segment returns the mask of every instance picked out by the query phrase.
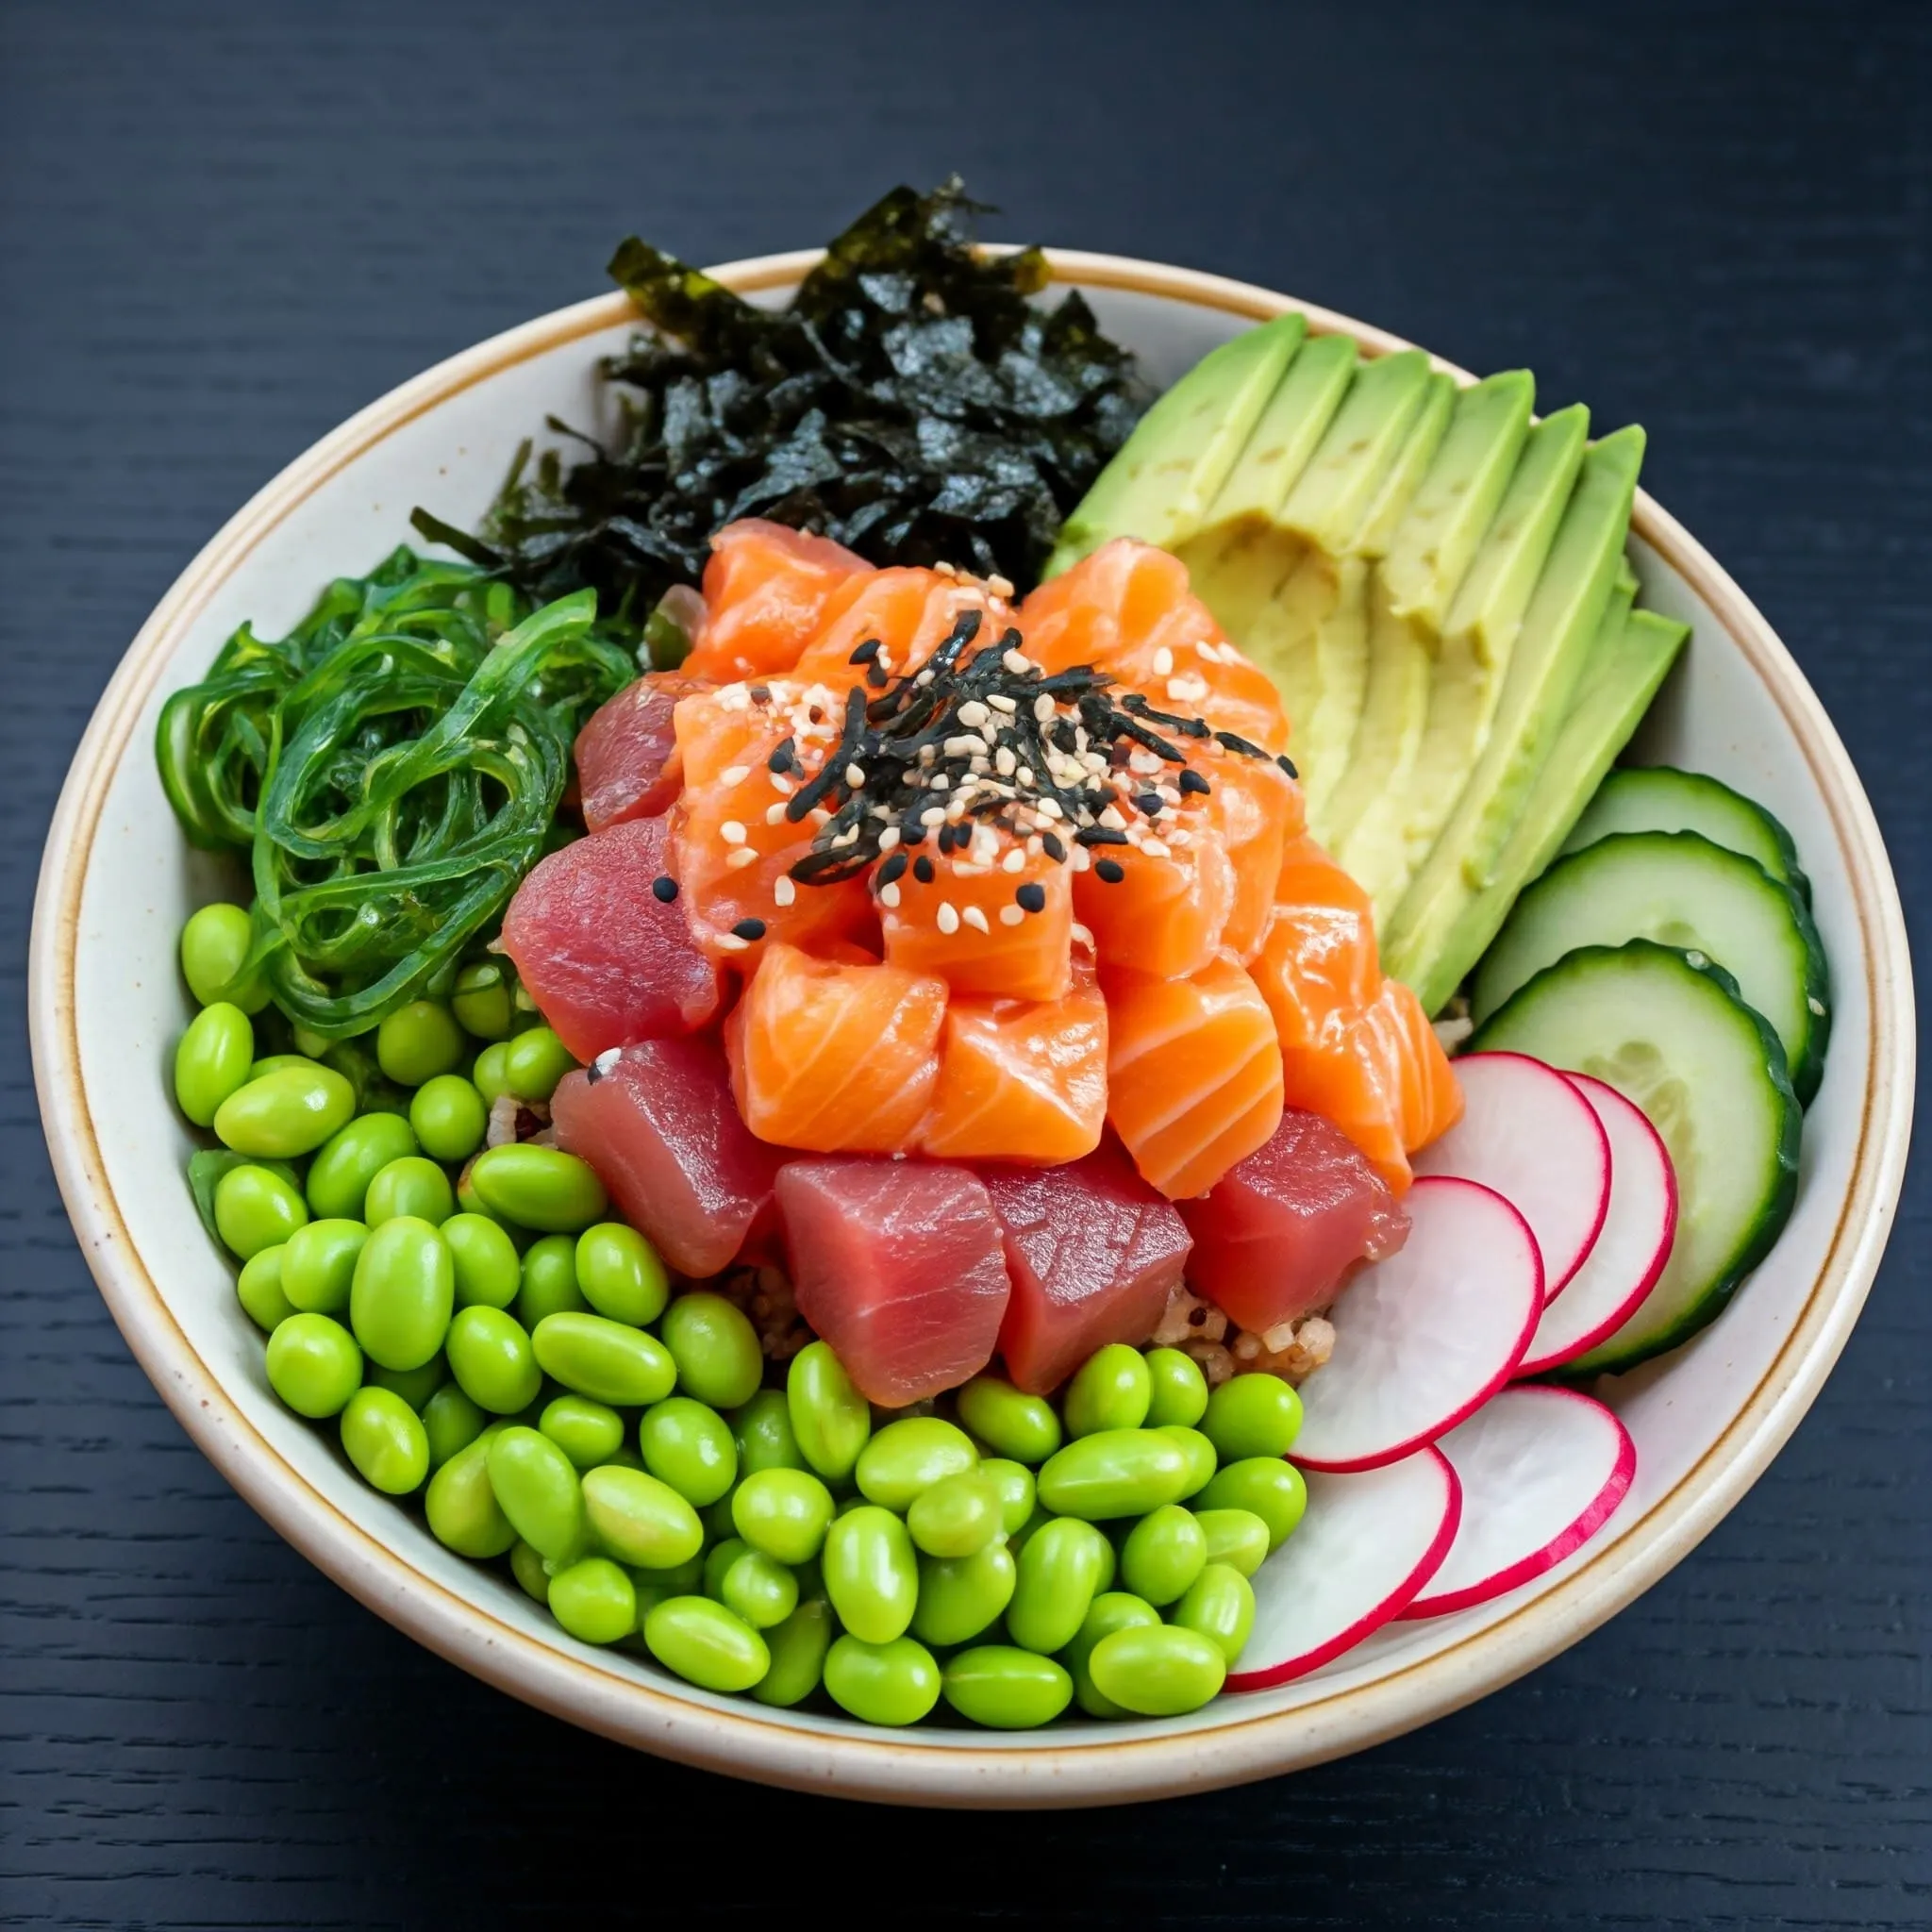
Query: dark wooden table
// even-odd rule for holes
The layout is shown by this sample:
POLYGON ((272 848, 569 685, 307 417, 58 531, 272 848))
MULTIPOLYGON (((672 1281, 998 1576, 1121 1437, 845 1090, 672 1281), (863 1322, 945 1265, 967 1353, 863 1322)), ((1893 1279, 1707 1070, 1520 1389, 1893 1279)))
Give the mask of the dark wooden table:
POLYGON ((1516 1687, 1427 1730, 1327 1769, 1186 1804, 1065 1818, 895 1815, 740 1787, 631 1756, 517 1706, 413 1646, 315 1574, 248 1511, 188 1443, 122 1345, 75 1247, 46 1164, 18 1013, 30 900, 43 824, 92 704, 142 617, 229 510, 319 433, 416 369, 498 328, 597 290, 610 243, 632 228, 702 260, 820 240, 887 184, 959 171, 1007 211, 998 233, 1183 261, 1284 288, 1390 326, 1477 369, 1533 364, 1544 394, 1650 427, 1649 485, 1734 571, 1805 663, 1860 764, 1914 914, 1932 857, 1925 752, 1932 717, 1931 15, 1923 8, 1155 5, 989 0, 966 8, 401 0, 153 5, 6 0, 0 10, 0 949, 12 1017, 0 1040, 0 1912, 8 1924, 294 1927, 632 1923, 663 1905, 740 1920, 820 1904, 849 1921, 1213 1924, 1921 1927, 1932 1923, 1930 1191, 1918 1174, 1864 1320, 1825 1392, 1776 1465, 1701 1550, 1611 1625, 1516 1687))

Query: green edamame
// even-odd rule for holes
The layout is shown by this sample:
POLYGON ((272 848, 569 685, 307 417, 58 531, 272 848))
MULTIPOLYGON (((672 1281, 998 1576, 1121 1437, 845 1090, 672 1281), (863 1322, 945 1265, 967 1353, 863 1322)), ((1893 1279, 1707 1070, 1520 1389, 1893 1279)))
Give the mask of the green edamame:
POLYGON ((679 1388, 717 1409, 734 1408, 746 1402, 760 1385, 764 1362, 756 1329, 742 1311, 722 1296, 702 1291, 681 1295, 665 1309, 658 1330, 676 1365, 679 1388))
POLYGON ((517 1034, 506 1042, 503 1065, 508 1090, 523 1101, 548 1104, 564 1075, 579 1065, 551 1028, 539 1025, 517 1034))
POLYGON ((974 1469, 979 1460, 978 1453, 963 1430, 940 1417, 912 1417, 890 1424, 870 1438, 858 1458, 854 1473, 859 1489, 869 1501, 903 1514, 920 1493, 942 1479, 974 1469))
POLYGON ((363 1115, 343 1126, 320 1149, 308 1173, 306 1187, 310 1208, 318 1218, 363 1219, 367 1189, 375 1175, 392 1161, 418 1153, 418 1143, 408 1121, 395 1113, 376 1112, 363 1115))
POLYGON ((521 1261, 512 1240, 501 1224, 483 1215, 458 1212, 441 1222, 438 1230, 450 1253, 454 1275, 455 1305, 458 1309, 475 1305, 508 1309, 516 1301, 522 1282, 521 1261))
POLYGON ((1125 1591, 1108 1591, 1096 1596, 1076 1636, 1062 1656, 1073 1681, 1074 1696, 1084 1713, 1097 1718, 1119 1719, 1128 1713, 1095 1688, 1087 1665, 1093 1647, 1105 1637, 1124 1628, 1158 1627, 1161 1622, 1158 1612, 1141 1599, 1125 1591))
POLYGON ((802 1470, 807 1467, 791 1424, 787 1396, 781 1390, 760 1389, 749 1401, 731 1412, 730 1422, 741 1477, 771 1469, 802 1470))
POLYGON ((213 1206, 216 1228, 225 1244, 243 1262, 266 1248, 283 1243, 308 1221, 308 1211, 298 1190, 274 1170, 252 1163, 231 1167, 215 1185, 213 1206))
POLYGON ((564 1394, 552 1399, 542 1409, 537 1427, 561 1448, 578 1472, 585 1472, 605 1463, 624 1447, 625 1419, 611 1407, 576 1394, 564 1394))
POLYGON ((509 1550, 509 1562, 514 1578, 526 1594, 540 1605, 548 1606, 550 1574, 541 1555, 529 1545, 518 1540, 509 1550))
POLYGON ((368 1228, 358 1221, 333 1218, 310 1221, 291 1234, 283 1251, 282 1288, 293 1308, 337 1315, 349 1307, 357 1259, 368 1237, 368 1228))
POLYGON ((449 1380, 448 1364, 440 1352, 419 1367, 403 1371, 392 1370, 372 1361, 365 1361, 365 1382, 393 1392, 420 1416, 436 1391, 449 1380))
POLYGON ((717 1598, 755 1628, 763 1630, 783 1623, 798 1606, 799 1583, 791 1571, 766 1554, 746 1546, 724 1570, 720 1581, 717 1598))
POLYGON ((1000 1498, 1003 1532, 1009 1537, 1016 1535, 1033 1515, 1038 1501, 1034 1473, 1016 1461, 1002 1457, 984 1458, 978 1466, 978 1474, 991 1484, 1000 1498))
POLYGON ((865 1722, 887 1726, 909 1725, 927 1715, 939 1700, 941 1679, 937 1662, 924 1645, 907 1635, 878 1641, 863 1640, 849 1631, 831 1644, 824 1667, 824 1687, 842 1709, 865 1722))
POLYGON ((662 1314, 669 1297, 668 1274, 655 1248, 638 1230, 624 1224, 605 1222, 586 1229, 576 1240, 575 1269, 578 1290, 593 1310, 611 1318, 641 1327, 662 1314))
POLYGON ((1017 1585, 1017 1564, 1008 1546, 995 1542, 966 1558, 918 1558, 918 1594, 910 1628, 925 1643, 942 1647, 967 1642, 984 1633, 1008 1609, 1017 1585))
POLYGON ((908 1529, 917 1548, 932 1557, 956 1558, 969 1557, 1004 1534, 1001 1492, 976 1468, 943 1477, 916 1495, 907 1511, 908 1529))
POLYGON ((381 1387, 366 1385, 357 1390, 341 1412, 341 1441, 351 1462, 370 1485, 387 1495, 401 1496, 413 1492, 428 1475, 429 1455, 427 1436, 420 1417, 400 1395, 381 1387))
POLYGON ((1194 1513, 1205 1536, 1208 1563, 1230 1566, 1244 1577, 1252 1577, 1269 1553, 1271 1541, 1268 1524, 1251 1510, 1240 1507, 1201 1508, 1194 1513))
POLYGON ((741 1538, 727 1536, 717 1541, 705 1553, 701 1574, 703 1593, 718 1601, 723 1601, 722 1591, 724 1577, 733 1563, 749 1552, 749 1545, 741 1538))
POLYGON ((433 1536, 457 1554, 475 1559, 485 1559, 506 1554, 519 1538, 498 1501, 490 1474, 490 1450, 497 1435, 503 1433, 503 1424, 490 1424, 471 1442, 455 1452, 432 1475, 425 1496, 425 1516, 433 1536))
POLYGON ((773 1467, 745 1476, 731 1494, 732 1525, 750 1546, 787 1565, 802 1565, 819 1557, 834 1515, 834 1502, 824 1482, 807 1471, 773 1467))
POLYGON ((1039 1465, 1061 1446, 1063 1436, 1059 1416, 1045 1398, 1021 1391, 1010 1383, 990 1374, 974 1377, 958 1391, 956 1400, 961 1423, 1000 1457, 1026 1465, 1039 1465))
POLYGON ((915 1553, 903 1521, 887 1509, 869 1503, 835 1519, 825 1534, 821 1559, 826 1591, 843 1627, 870 1644, 886 1644, 898 1637, 909 1626, 918 1592, 918 1571, 915 1553))
POLYGON ((942 1674, 943 1694, 953 1708, 971 1721, 991 1729, 1037 1728, 1053 1721, 1066 1708, 1074 1693, 1073 1680, 1067 1670, 1050 1657, 1009 1645, 982 1645, 963 1652, 948 1660, 942 1674))
POLYGON ((580 1489, 591 1529, 608 1551, 625 1564, 655 1572, 672 1569, 698 1556, 704 1541, 704 1527, 690 1502, 651 1474, 608 1463, 591 1469, 582 1477, 580 1489))
POLYGON ((204 1008, 184 1032, 176 1047, 174 1063, 175 1094, 183 1112, 195 1125, 210 1126, 223 1104, 247 1082, 254 1057, 253 1030, 246 1013, 231 1002, 220 1001, 204 1008))
POLYGON ((340 1324, 322 1314, 296 1313, 278 1324, 267 1345, 266 1369, 271 1388, 289 1407, 313 1421, 341 1413, 362 1380, 362 1354, 354 1338, 340 1324))
POLYGON ((1124 1709, 1144 1716, 1172 1716, 1197 1709, 1219 1693, 1226 1674, 1226 1661, 1217 1642, 1199 1632, 1173 1624, 1151 1627, 1128 1627, 1100 1639, 1087 1657, 1087 1667, 1096 1690, 1124 1709))
POLYGON ((450 1321, 443 1344, 454 1377, 466 1393, 484 1409, 497 1415, 513 1416, 535 1401, 541 1388, 541 1375, 528 1333, 508 1312, 498 1308, 477 1306, 457 1311, 450 1321))
POLYGON ((269 989, 258 971, 237 985, 236 980, 254 942, 252 918, 247 908, 235 904, 216 903, 201 908, 186 921, 179 940, 179 957, 184 978, 198 1004, 205 1008, 218 1001, 228 1001, 249 1014, 259 1011, 269 1002, 269 989))
POLYGON ((364 1350, 382 1366, 398 1370, 414 1368, 430 1359, 443 1344, 454 1307, 454 1273, 448 1250, 428 1222, 407 1216, 386 1221, 373 1230, 356 1259, 351 1293, 350 1324, 364 1350))
POLYGON ((1079 1437, 1056 1453, 1038 1474, 1037 1484, 1041 1506, 1053 1513, 1093 1521, 1145 1514, 1184 1495, 1195 1462, 1189 1450, 1163 1430, 1108 1429, 1079 1437))
POLYGON ((757 1685, 770 1668, 771 1656, 763 1637, 720 1603, 704 1596, 687 1595, 666 1599, 652 1607, 643 1620, 642 1632, 649 1653, 667 1669, 697 1687, 723 1693, 743 1691, 757 1685))
POLYGON ((1209 1393, 1204 1374, 1195 1361, 1176 1348, 1163 1347, 1151 1350, 1145 1357, 1150 1378, 1150 1404, 1144 1425, 1156 1427, 1174 1425, 1192 1427, 1198 1424, 1207 1408, 1209 1393))
POLYGON ((525 1327, 533 1330, 550 1313, 587 1311, 590 1307, 580 1292, 575 1273, 575 1242, 567 1235, 552 1235, 534 1241, 522 1257, 516 1312, 525 1327))
POLYGON ((1224 1463, 1255 1457, 1279 1457, 1286 1455, 1299 1434, 1304 1409, 1296 1391, 1276 1375, 1258 1373, 1236 1374, 1212 1391, 1201 1427, 1224 1463))
POLYGON ((498 1099, 509 1091, 504 1064, 508 1049, 508 1041, 501 1041, 484 1048, 476 1057, 470 1074, 487 1107, 492 1108, 498 1099))
POLYGON ((729 1427, 714 1408, 687 1396, 673 1395, 648 1408, 641 1419, 638 1437, 646 1468, 700 1509, 716 1502, 730 1491, 738 1475, 737 1450, 729 1427))
POLYGON ((638 1604, 632 1581, 623 1569, 608 1558, 592 1555, 556 1571, 549 1580, 547 1602, 553 1615, 567 1633, 591 1644, 610 1644, 630 1634, 637 1628, 638 1604))
POLYGON ((421 998, 398 1008, 384 1018, 377 1030, 375 1047, 377 1062, 386 1077, 405 1087, 418 1087, 458 1066, 465 1056, 465 1038, 447 1004, 421 998))
POLYGON ((1061 1402, 1068 1434, 1076 1440, 1105 1431, 1137 1430, 1144 1424, 1151 1401, 1151 1375, 1141 1352, 1124 1343, 1110 1343, 1092 1354, 1074 1374, 1061 1402))
POLYGON ((1095 1595, 1106 1589, 1113 1565, 1112 1551, 1105 1537, 1090 1524, 1074 1517, 1060 1517, 1047 1523, 1029 1540, 1018 1558, 1015 1591, 1007 1610, 1008 1630, 1014 1643, 1043 1654, 1060 1650, 1075 1637, 1095 1595))
POLYGON ((1280 1546, 1298 1525, 1307 1506, 1307 1485, 1300 1472, 1291 1463, 1274 1458, 1258 1457, 1240 1459, 1223 1466, 1198 1496, 1202 1509, 1237 1508, 1251 1511, 1267 1524, 1271 1551, 1280 1546))
POLYGON ((263 1331, 272 1332, 278 1324, 296 1311, 287 1295, 282 1283, 282 1265, 286 1243, 258 1249, 242 1267, 237 1281, 237 1295, 245 1312, 263 1331))
POLYGON ((763 1634, 770 1653, 769 1669, 751 1692, 755 1699, 772 1707, 789 1708, 803 1701, 822 1682, 824 1661, 833 1639, 835 1627, 831 1607, 826 1600, 807 1598, 780 1624, 763 1634))
POLYGON ((431 1471, 437 1471, 461 1450, 476 1441, 490 1422, 489 1416, 453 1381, 445 1382, 432 1394, 421 1412, 428 1445, 431 1471))
POLYGON ((269 1056, 252 1061, 246 1078, 253 1080, 285 1068, 307 1069, 310 1063, 309 1058, 297 1054, 269 1056))
POLYGON ((513 1004, 503 968, 493 960, 469 964, 458 973, 453 988, 450 1004, 455 1018, 469 1035, 487 1041, 505 1041, 513 1022, 513 1004))
POLYGON ((561 1450, 537 1430, 512 1423, 491 1438, 488 1454, 489 1481, 501 1508, 517 1534, 555 1565, 574 1561, 586 1548, 590 1527, 586 1499, 578 1474, 561 1450))
POLYGON ((605 1216, 608 1198, 594 1171, 584 1161, 557 1148, 524 1142, 487 1148, 474 1158, 467 1171, 468 1183, 488 1210, 513 1224, 543 1233, 577 1233, 605 1216))
POLYGON ((830 1347, 823 1341, 812 1341, 794 1357, 788 1374, 786 1394, 789 1416, 798 1448, 807 1465, 828 1482, 842 1482, 851 1475, 871 1434, 871 1407, 851 1382, 830 1347))
POLYGON ((1158 1431, 1179 1442, 1190 1457, 1190 1469, 1181 1495, 1183 1500, 1198 1493, 1211 1478, 1217 1467, 1218 1460, 1213 1443, 1199 1429, 1171 1424, 1158 1431))
POLYGON ((669 1396, 677 1380, 676 1362, 655 1336, 589 1312, 565 1311, 545 1316, 531 1332, 539 1366, 565 1389, 617 1407, 649 1407, 669 1396))
POLYGON ((1198 1632, 1217 1644, 1229 1667, 1237 1661, 1252 1631, 1255 1610, 1254 1591, 1246 1577, 1227 1564, 1212 1563, 1206 1566, 1174 1608, 1171 1621, 1177 1625, 1198 1632))
POLYGON ((1136 1522, 1120 1551, 1120 1575, 1125 1590, 1158 1607, 1178 1601, 1201 1574, 1207 1563, 1206 1537, 1193 1514, 1178 1505, 1166 1505, 1136 1522))
POLYGON ((462 1162, 482 1146, 488 1127, 488 1108, 477 1087, 457 1073, 437 1074, 417 1089, 409 1103, 409 1123, 424 1149, 438 1161, 462 1162))
POLYGON ((363 1220, 372 1229, 392 1219, 408 1216, 437 1225, 453 1215, 457 1205, 449 1178, 436 1162, 423 1156, 407 1156, 388 1163, 372 1177, 366 1190, 363 1220))
POLYGON ((357 1109, 354 1090, 342 1075, 317 1063, 303 1061, 297 1065, 280 1067, 256 1079, 248 1080, 226 1096, 215 1111, 212 1124, 217 1138, 234 1151, 255 1158, 292 1158, 317 1150, 352 1119, 357 1109))

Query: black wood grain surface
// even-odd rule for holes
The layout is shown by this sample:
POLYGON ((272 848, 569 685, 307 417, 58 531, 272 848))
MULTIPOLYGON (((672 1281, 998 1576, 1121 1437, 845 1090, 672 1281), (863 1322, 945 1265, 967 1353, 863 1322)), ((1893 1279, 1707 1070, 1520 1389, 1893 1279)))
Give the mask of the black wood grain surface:
POLYGON ((1182 261, 1288 289, 1391 327, 1479 370, 1531 363, 1542 393, 1650 427, 1646 482, 1728 564, 1789 641, 1829 706, 1873 792, 1914 919, 1932 858, 1931 10, 1922 6, 1336 6, 994 0, 913 7, 595 0, 0 2, 0 1920, 19 1925, 461 1927, 839 1913, 843 1923, 1414 1926, 1922 1927, 1932 1924, 1932 1510, 1927 1480, 1932 1199, 1917 1175, 1867 1312, 1828 1388, 1774 1469, 1701 1550, 1614 1624, 1519 1685, 1424 1731, 1326 1769, 1185 1804, 1067 1817, 931 1817, 763 1792, 633 1757, 519 1707, 408 1643, 285 1548, 190 1446, 120 1342, 73 1242, 43 1153, 21 1018, 29 901, 44 823, 89 709, 141 619, 218 523, 319 433, 414 370, 525 317, 598 290, 609 244, 632 227, 700 260, 820 240, 887 184, 958 170, 1006 210, 999 233, 1182 261))

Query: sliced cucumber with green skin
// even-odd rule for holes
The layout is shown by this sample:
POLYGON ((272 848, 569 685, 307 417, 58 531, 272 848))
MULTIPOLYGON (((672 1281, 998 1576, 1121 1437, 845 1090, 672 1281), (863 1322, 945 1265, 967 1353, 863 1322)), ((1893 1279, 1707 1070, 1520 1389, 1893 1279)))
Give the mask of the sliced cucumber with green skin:
POLYGON ((1829 1027, 1829 986, 1824 951, 1808 913, 1793 892, 1754 860, 1692 832, 1639 832, 1612 834, 1557 862, 1523 893, 1477 969, 1472 984, 1472 1014, 1479 1025, 1534 975, 1580 946, 1613 945, 1636 937, 1706 954, 1735 978, 1743 999, 1771 1023, 1784 1047, 1793 1088, 1807 1103, 1818 1086, 1829 1027))
POLYGON ((1782 824, 1764 808, 1709 775, 1666 767, 1624 768, 1608 773, 1560 850, 1570 854, 1612 834, 1641 831, 1691 831, 1754 859, 1773 876, 1792 889, 1808 908, 1810 883, 1800 867, 1795 844, 1782 824))
POLYGON ((1677 1344, 1716 1318, 1742 1278, 1770 1251, 1789 1215, 1795 1193, 1802 1117, 1777 1035, 1740 996, 1732 976, 1699 954, 1636 940, 1618 947, 1587 947, 1570 954, 1531 979, 1476 1030, 1470 1050, 1513 1050, 1604 1080, 1642 1110, 1665 1141, 1676 1173, 1680 1206, 1671 1257, 1658 1282, 1623 1327, 1560 1373, 1570 1380, 1625 1370, 1677 1344))

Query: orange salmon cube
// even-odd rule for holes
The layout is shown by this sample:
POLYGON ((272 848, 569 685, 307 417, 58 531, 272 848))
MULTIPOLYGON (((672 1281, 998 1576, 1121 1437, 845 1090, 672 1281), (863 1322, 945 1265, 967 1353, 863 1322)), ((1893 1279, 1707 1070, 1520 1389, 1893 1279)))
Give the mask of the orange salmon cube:
POLYGON ((873 566, 835 542, 760 519, 744 519, 715 533, 702 585, 708 612, 682 669, 686 675, 730 681, 788 672, 824 623, 826 604, 842 586, 873 575, 873 566))
POLYGON ((967 852, 938 854, 936 839, 929 837, 915 849, 905 870, 877 894, 887 960, 897 967, 941 975, 955 993, 1035 1001, 1059 1000, 1072 985, 1073 882, 1068 865, 999 839, 979 841, 977 850, 990 858, 986 864, 967 852), (1008 870, 1005 860, 1016 850, 1024 856, 1018 869, 1008 870), (932 879, 921 879, 919 859, 930 859, 932 879), (1039 908, 1027 909, 1022 892, 1039 908))

